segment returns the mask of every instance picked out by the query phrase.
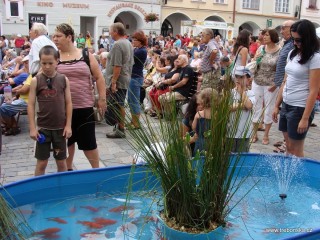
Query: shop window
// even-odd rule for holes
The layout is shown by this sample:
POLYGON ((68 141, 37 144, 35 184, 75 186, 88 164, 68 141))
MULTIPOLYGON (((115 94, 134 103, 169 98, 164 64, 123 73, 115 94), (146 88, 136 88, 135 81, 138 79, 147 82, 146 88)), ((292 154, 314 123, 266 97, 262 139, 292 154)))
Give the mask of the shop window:
POLYGON ((288 13, 289 11, 289 0, 276 0, 275 5, 275 11, 277 12, 284 13, 288 13))
POLYGON ((259 10, 260 4, 260 0, 243 0, 242 4, 242 8, 244 9, 248 9, 259 10))
POLYGON ((6 17, 7 19, 14 18, 18 18, 23 19, 23 0, 5 0, 6 17))

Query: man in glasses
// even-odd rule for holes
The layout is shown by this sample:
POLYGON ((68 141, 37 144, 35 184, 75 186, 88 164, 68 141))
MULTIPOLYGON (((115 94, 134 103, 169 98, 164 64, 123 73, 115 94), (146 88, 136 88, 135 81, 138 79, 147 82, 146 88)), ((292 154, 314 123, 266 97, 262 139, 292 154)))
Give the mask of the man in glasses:
MULTIPOLYGON (((288 20, 284 22, 283 23, 280 32, 284 40, 282 49, 280 50, 279 57, 277 63, 275 77, 274 81, 275 85, 273 86, 274 90, 278 87, 280 88, 281 85, 283 81, 285 73, 285 68, 289 52, 293 49, 294 45, 291 35, 290 29, 294 22, 293 20, 288 20)), ((279 141, 274 144, 275 147, 274 152, 285 152, 285 142, 279 141)))

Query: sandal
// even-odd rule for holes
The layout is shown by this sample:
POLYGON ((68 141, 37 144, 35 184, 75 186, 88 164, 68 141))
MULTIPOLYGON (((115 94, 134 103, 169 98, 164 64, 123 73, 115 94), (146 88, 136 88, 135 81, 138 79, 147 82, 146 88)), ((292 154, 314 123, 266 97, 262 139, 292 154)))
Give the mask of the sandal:
POLYGON ((286 151, 286 147, 284 146, 279 146, 281 147, 276 147, 273 151, 273 152, 278 153, 285 153, 286 151))
POLYGON ((262 127, 260 127, 256 130, 259 131, 264 131, 266 130, 262 127))
POLYGON ((274 147, 278 147, 283 146, 281 145, 285 142, 281 141, 279 141, 274 144, 273 145, 274 147))
POLYGON ((317 124, 313 123, 311 123, 310 127, 317 127, 317 124))

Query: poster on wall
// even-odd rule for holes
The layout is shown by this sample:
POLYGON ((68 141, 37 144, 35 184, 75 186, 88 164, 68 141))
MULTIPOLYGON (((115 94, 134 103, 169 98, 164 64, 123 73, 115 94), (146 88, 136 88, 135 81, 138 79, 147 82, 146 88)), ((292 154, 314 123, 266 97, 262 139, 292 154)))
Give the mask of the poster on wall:
POLYGON ((29 16, 29 30, 31 29, 32 25, 34 22, 43 23, 45 26, 46 24, 46 14, 36 14, 30 13, 29 16))

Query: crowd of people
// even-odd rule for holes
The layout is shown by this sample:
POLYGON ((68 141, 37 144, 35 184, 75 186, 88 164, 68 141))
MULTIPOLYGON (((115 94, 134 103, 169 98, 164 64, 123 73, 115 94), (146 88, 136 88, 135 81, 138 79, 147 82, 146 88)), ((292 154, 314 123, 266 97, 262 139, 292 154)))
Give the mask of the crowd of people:
POLYGON ((279 130, 283 132, 284 140, 277 144, 277 151, 304 157, 303 145, 308 129, 312 123, 320 85, 316 79, 320 69, 319 56, 319 41, 312 23, 307 20, 294 21, 288 20, 282 24, 280 34, 274 29, 262 29, 257 37, 246 30, 241 30, 236 38, 225 40, 218 33, 206 28, 197 36, 180 35, 160 36, 147 35, 141 30, 137 30, 130 36, 126 35, 124 25, 116 22, 110 26, 109 36, 102 34, 96 44, 88 31, 85 37, 80 33, 77 37, 69 24, 59 24, 51 38, 47 34, 47 27, 40 23, 34 23, 27 38, 18 34, 8 41, 5 36, 0 36, 0 55, 2 78, 10 85, 15 97, 7 100, 2 94, 0 110, 2 135, 15 135, 21 132, 14 116, 21 111, 28 109, 31 139, 38 140, 41 134, 46 136, 45 144, 37 142, 35 153, 37 164, 35 175, 44 174, 50 153, 51 143, 59 171, 73 170, 73 161, 76 145, 83 151, 93 168, 99 167, 99 154, 96 143, 95 132, 94 105, 102 116, 111 100, 119 106, 119 115, 112 132, 105 134, 109 138, 126 138, 125 129, 131 130, 140 129, 140 116, 142 112, 156 118, 163 118, 169 110, 173 100, 186 102, 188 106, 182 122, 184 132, 195 132, 191 144, 195 143, 194 152, 203 148, 203 132, 199 131, 199 125, 206 126, 206 119, 210 119, 210 104, 217 101, 227 82, 233 83, 232 95, 234 100, 230 107, 234 110, 241 106, 244 120, 240 123, 233 151, 249 150, 249 143, 259 141, 258 130, 264 131, 262 144, 269 145, 269 133, 273 122, 277 122, 279 113, 279 130), (246 138, 245 147, 240 150, 240 136, 247 120, 252 117, 249 128, 254 133, 252 139, 246 138), (125 120, 126 98, 131 112, 131 123, 126 127, 125 120), (59 122, 52 118, 53 111, 59 112, 59 122), (35 110, 36 99, 39 104, 39 110, 35 110), (53 108, 47 108, 48 104, 52 104, 53 108))

